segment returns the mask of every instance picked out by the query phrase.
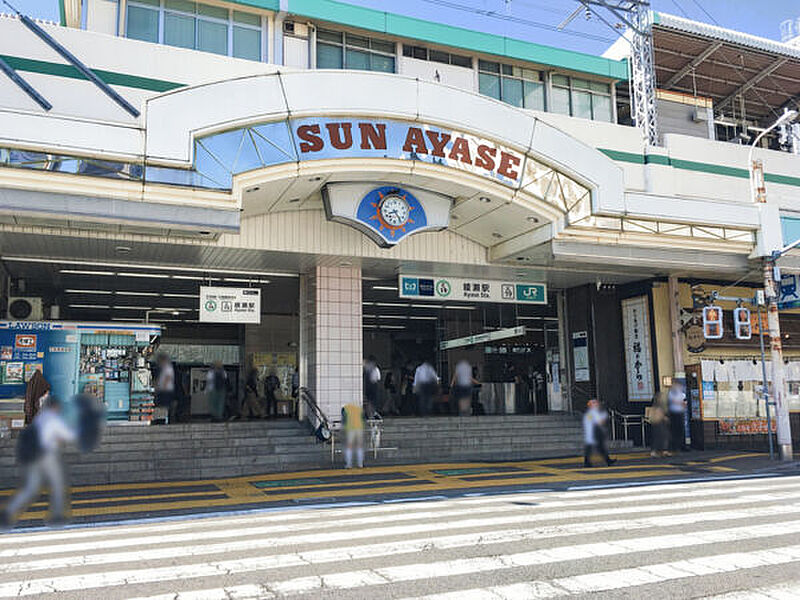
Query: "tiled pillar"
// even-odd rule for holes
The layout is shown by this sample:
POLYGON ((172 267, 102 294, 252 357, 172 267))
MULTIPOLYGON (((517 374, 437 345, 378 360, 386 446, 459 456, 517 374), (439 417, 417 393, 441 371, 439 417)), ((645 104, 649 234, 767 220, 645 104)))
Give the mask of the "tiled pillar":
POLYGON ((314 395, 322 411, 331 419, 338 419, 345 403, 362 403, 362 303, 361 270, 357 267, 331 267, 319 266, 304 277, 304 282, 301 286, 301 300, 303 308, 301 352, 303 356, 300 363, 305 365, 305 374, 300 374, 314 395))

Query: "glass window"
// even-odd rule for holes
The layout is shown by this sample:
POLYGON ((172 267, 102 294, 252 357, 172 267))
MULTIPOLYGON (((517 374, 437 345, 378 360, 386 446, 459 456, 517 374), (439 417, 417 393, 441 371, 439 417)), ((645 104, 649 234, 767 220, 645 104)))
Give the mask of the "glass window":
POLYGON ((369 49, 370 45, 369 43, 369 39, 365 37, 347 34, 346 39, 346 44, 350 46, 354 46, 360 48, 369 49))
POLYGON ((523 81, 524 99, 524 107, 530 109, 544 111, 545 109, 545 91, 544 84, 532 81, 523 81))
POLYGON ((569 77, 562 75, 556 74, 552 75, 552 84, 565 87, 569 87, 569 77))
POLYGON ((255 60, 261 60, 261 31, 243 27, 233 26, 233 57, 255 60))
POLYGON ((317 43, 317 67, 323 69, 342 69, 343 67, 342 48, 334 45, 317 43))
POLYGON ((233 11, 233 18, 234 22, 260 27, 261 23, 261 17, 258 15, 236 11, 233 11))
POLYGON ((202 4, 197 4, 197 13, 200 15, 207 16, 218 19, 227 21, 229 16, 228 13, 228 9, 219 7, 202 4))
POLYGON ((342 38, 343 34, 339 32, 335 32, 327 30, 320 29, 317 33, 317 39, 320 41, 324 41, 334 43, 341 44, 343 43, 342 38))
POLYGON ((576 117, 590 119, 592 118, 592 102, 591 104, 592 95, 586 91, 574 89, 572 92, 572 115, 576 117))
POLYGON ((127 37, 150 42, 159 42, 159 11, 129 4, 127 8, 127 37))
POLYGON ((611 122, 612 120, 612 108, 611 97, 597 94, 593 94, 592 101, 592 118, 596 120, 611 122))
POLYGON ((590 82, 590 89, 593 91, 602 93, 606 94, 610 94, 610 87, 608 84, 600 82, 590 82))
POLYGON ((197 41, 197 49, 203 51, 226 55, 228 54, 228 27, 226 23, 213 22, 200 19, 197 23, 198 38, 197 41))
POLYGON ((480 60, 479 63, 479 70, 482 71, 494 73, 500 73, 500 67, 499 63, 480 60))
MULTIPOLYGON (((371 48, 373 51, 385 53, 395 55, 395 43, 382 40, 371 39, 371 48)), ((349 37, 348 42, 349 44, 349 37)))
POLYGON ((552 104, 550 108, 551 112, 568 115, 570 114, 570 94, 569 89, 554 86, 552 90, 551 97, 552 104))
POLYGON ((468 68, 472 68, 472 58, 467 56, 451 55, 451 64, 462 67, 468 68))
POLYGON ((395 71, 395 61, 394 57, 387 56, 376 54, 371 54, 371 70, 383 72, 394 73, 395 71))
POLYGON ((370 54, 366 51, 347 48, 345 55, 345 66, 347 69, 366 70, 370 70, 370 54))
POLYGON ((186 16, 167 12, 165 15, 164 22, 164 44, 187 48, 195 48, 195 18, 191 16, 186 16))
POLYGON ((501 98, 500 91, 500 77, 497 75, 486 73, 479 73, 479 92, 482 94, 499 100, 501 98))
POLYGON ((523 87, 522 80, 512 78, 504 77, 502 81, 502 88, 501 92, 503 101, 514 106, 521 107, 523 106, 523 87))
POLYGON ((189 0, 165 0, 165 9, 180 11, 188 13, 195 13, 196 9, 196 2, 189 0))
POLYGON ((443 51, 435 50, 429 50, 429 60, 432 61, 447 64, 450 62, 450 57, 448 53, 443 51))

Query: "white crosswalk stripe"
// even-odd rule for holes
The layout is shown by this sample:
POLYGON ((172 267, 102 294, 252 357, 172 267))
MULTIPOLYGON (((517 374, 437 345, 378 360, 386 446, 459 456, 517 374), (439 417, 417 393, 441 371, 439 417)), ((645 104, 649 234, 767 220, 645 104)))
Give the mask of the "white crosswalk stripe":
POLYGON ((799 598, 800 584, 790 579, 800 566, 800 477, 777 478, 562 492, 538 492, 425 501, 257 513, 201 519, 0 535, 0 598, 27 597, 175 600, 244 600, 268 598, 423 598, 427 600, 523 600, 603 593, 608 597, 644 597, 649 586, 658 586, 662 597, 681 597, 687 585, 697 592, 690 596, 726 600, 799 598), (771 588, 751 575, 766 569, 777 579, 771 588))

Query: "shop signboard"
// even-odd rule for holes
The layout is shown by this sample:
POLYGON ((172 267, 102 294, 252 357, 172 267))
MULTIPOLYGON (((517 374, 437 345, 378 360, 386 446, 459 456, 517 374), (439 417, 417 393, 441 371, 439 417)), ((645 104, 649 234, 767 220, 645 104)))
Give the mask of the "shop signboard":
POLYGON ((588 350, 588 335, 586 331, 580 331, 572 333, 574 378, 576 382, 586 382, 590 381, 589 355, 588 350))
POLYGON ((518 327, 497 330, 450 340, 445 340, 440 342, 440 350, 445 350, 460 347, 468 346, 481 343, 525 335, 525 326, 516 326, 518 327))
POLYGON ((547 288, 545 283, 496 280, 490 280, 478 278, 463 278, 420 275, 401 275, 399 277, 399 297, 416 300, 508 303, 542 305, 547 305, 547 288))
POLYGON ((200 286, 199 320, 203 322, 259 324, 261 320, 260 288, 247 288, 200 286))
POLYGON ((645 295, 623 300, 621 304, 622 308, 623 334, 626 362, 628 401, 651 401, 654 393, 653 363, 651 349, 648 299, 645 295))
MULTIPOLYGON (((768 430, 766 418, 760 418, 718 419, 720 435, 745 435, 766 434, 768 430)), ((776 424, 774 420, 772 422, 772 433, 776 432, 776 424)))

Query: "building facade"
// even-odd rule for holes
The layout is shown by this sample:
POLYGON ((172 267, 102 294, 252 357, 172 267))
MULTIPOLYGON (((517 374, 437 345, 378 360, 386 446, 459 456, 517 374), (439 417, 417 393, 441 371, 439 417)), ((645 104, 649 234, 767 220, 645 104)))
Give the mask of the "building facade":
MULTIPOLYGON (((745 420, 756 433, 764 410, 756 399, 757 374, 717 367, 732 362, 750 363, 758 342, 724 339, 697 345, 693 324, 709 293, 737 284, 742 297, 752 296, 759 278, 757 257, 792 240, 793 211, 800 211, 799 157, 786 152, 756 148, 766 167, 767 204, 753 203, 748 177, 748 147, 716 139, 712 99, 659 91, 663 114, 660 146, 647 146, 636 128, 626 124, 627 61, 586 55, 325 0, 253 0, 237 2, 162 0, 63 2, 63 24, 39 24, 45 35, 97 75, 95 81, 17 17, 0 18, 2 57, 46 105, 10 78, 0 88, 0 238, 7 304, 16 297, 40 298, 43 319, 160 324, 162 344, 180 363, 189 395, 199 391, 203 366, 222 360, 239 379, 250 364, 279 373, 287 393, 293 369, 329 416, 362 397, 362 360, 370 354, 399 380, 422 359, 434 363, 446 391, 455 362, 464 357, 477 367, 485 412, 579 411, 595 395, 621 413, 640 413, 669 378, 691 372, 694 379, 693 430, 699 444, 741 443, 745 420), (201 286, 260 289, 259 323, 202 321, 201 286)), ((792 409, 800 412, 800 369, 791 368, 792 409)), ((202 400, 191 398, 189 414, 207 414, 202 400)), ((789 277, 800 262, 789 256, 784 272, 789 277)), ((800 361, 789 338, 786 355, 800 361)))

